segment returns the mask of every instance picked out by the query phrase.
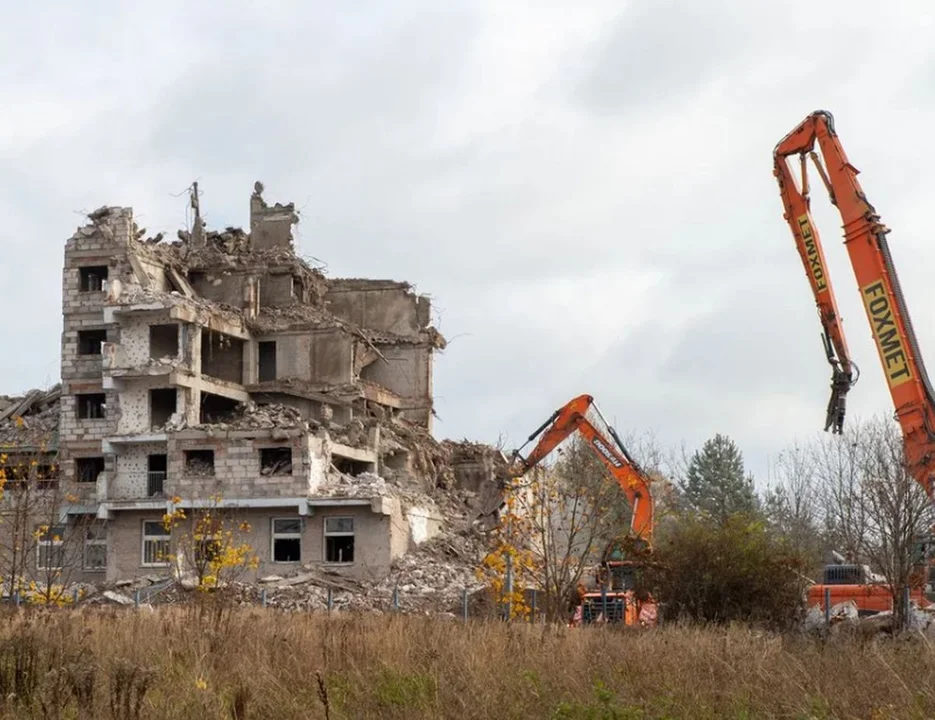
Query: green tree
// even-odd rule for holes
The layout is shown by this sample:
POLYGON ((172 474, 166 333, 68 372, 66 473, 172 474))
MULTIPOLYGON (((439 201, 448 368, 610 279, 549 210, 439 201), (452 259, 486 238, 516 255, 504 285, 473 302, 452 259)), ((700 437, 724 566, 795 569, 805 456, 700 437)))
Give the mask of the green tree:
POLYGON ((684 478, 679 484, 682 497, 688 508, 719 522, 724 522, 735 514, 750 514, 758 512, 759 506, 753 483, 753 478, 745 473, 742 454, 733 441, 725 435, 718 434, 705 442, 702 448, 694 453, 690 461, 684 478))

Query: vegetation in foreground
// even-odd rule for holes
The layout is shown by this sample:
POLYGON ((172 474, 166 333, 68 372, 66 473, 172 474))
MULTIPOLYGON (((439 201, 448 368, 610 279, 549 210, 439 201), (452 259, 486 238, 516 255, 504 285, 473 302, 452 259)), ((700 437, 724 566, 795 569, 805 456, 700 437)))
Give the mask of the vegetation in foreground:
POLYGON ((335 718, 922 718, 935 716, 935 653, 925 641, 884 639, 868 643, 841 637, 819 642, 800 637, 772 635, 739 628, 704 629, 672 626, 650 631, 495 623, 469 624, 415 617, 283 615, 272 611, 246 610, 226 615, 224 629, 202 625, 192 610, 168 609, 153 613, 128 611, 44 610, 8 614, 0 631, 0 718, 335 718))

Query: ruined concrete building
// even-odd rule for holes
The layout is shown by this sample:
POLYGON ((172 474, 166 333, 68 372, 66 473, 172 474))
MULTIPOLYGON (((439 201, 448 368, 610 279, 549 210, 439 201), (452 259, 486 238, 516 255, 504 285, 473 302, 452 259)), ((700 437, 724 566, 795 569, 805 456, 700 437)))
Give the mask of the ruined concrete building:
MULTIPOLYGON (((467 450, 459 465, 458 446, 431 438, 433 353, 446 343, 430 323, 430 302, 403 283, 383 280, 330 279, 296 255, 291 232, 297 218, 293 205, 267 205, 258 182, 250 199, 250 229, 207 230, 201 217, 196 186, 191 196, 194 224, 170 243, 137 227, 131 208, 102 207, 65 243, 60 387, 0 402, 0 428, 21 416, 14 432, 24 450, 37 446, 21 440, 25 430, 54 429, 47 452, 57 454, 57 479, 72 491, 60 514, 65 525, 88 519, 82 563, 83 579, 112 581, 166 570, 168 539, 161 520, 169 508, 206 506, 213 495, 251 526, 249 541, 262 561, 257 574, 280 573, 292 566, 329 565, 359 576, 384 573, 395 559, 442 529, 446 513, 431 496, 439 488, 454 489, 460 476, 478 487, 477 471, 490 462, 467 450)), ((465 490, 473 498, 479 487, 465 490)))

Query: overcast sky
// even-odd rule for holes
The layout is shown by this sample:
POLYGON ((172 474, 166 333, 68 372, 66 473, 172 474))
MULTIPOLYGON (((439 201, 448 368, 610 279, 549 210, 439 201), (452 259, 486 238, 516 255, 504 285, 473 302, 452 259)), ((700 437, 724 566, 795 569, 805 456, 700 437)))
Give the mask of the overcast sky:
MULTIPOLYGON (((935 357, 931 277, 935 264, 931 212, 935 156, 935 5, 927 1, 752 2, 741 0, 522 2, 201 2, 22 3, 6 8, 0 31, 0 242, 0 299, 5 309, 0 394, 58 381, 63 242, 82 221, 80 211, 108 204, 132 206, 142 227, 171 235, 185 223, 185 187, 199 179, 208 226, 246 225, 253 181, 263 180, 269 202, 294 200, 301 211, 300 252, 325 261, 329 275, 405 279, 433 298, 437 324, 451 344, 436 362, 437 436, 517 443, 571 395, 590 392, 622 431, 652 431, 664 445, 694 447, 718 431, 734 437, 761 481, 770 456, 793 441, 821 433, 829 379, 812 298, 785 222, 770 162, 773 145, 813 109, 829 109, 871 201, 883 216, 923 350, 935 357)), ((864 375, 849 397, 851 417, 891 411, 888 395, 840 236, 839 219, 815 189, 815 207, 853 354, 864 375)))

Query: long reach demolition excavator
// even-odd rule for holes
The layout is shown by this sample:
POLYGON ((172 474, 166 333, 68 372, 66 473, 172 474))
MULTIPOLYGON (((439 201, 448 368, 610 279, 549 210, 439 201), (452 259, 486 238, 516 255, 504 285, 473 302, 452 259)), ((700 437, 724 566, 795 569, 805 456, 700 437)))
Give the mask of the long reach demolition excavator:
MULTIPOLYGON (((811 215, 807 162, 811 159, 843 222, 844 240, 902 432, 905 461, 913 478, 935 500, 935 395, 921 355, 886 237, 889 232, 857 181, 858 171, 849 161, 839 140, 831 113, 816 110, 774 147, 774 174, 777 179, 784 208, 784 216, 790 227, 818 307, 827 358, 832 367, 831 396, 827 410, 825 429, 840 434, 844 423, 846 394, 857 378, 856 368, 849 354, 819 235, 811 215), (802 178, 797 185, 789 160, 798 155, 802 178)), ((821 604, 825 586, 830 587, 832 603, 853 599, 862 613, 889 609, 892 599, 887 585, 868 581, 865 566, 839 564, 825 567, 824 582, 809 588, 809 604, 821 604)), ((912 589, 912 597, 921 605, 926 605, 926 583, 930 584, 928 568, 932 545, 930 536, 920 540, 920 579, 912 589)))
POLYGON ((652 552, 652 537, 654 526, 654 503, 650 488, 651 480, 629 453, 613 427, 608 423, 590 395, 584 394, 574 398, 553 413, 513 455, 512 476, 519 479, 536 466, 560 444, 575 432, 579 433, 588 447, 608 469, 626 497, 631 508, 630 536, 623 542, 612 542, 604 549, 597 577, 598 590, 580 590, 576 615, 585 624, 599 619, 609 622, 622 622, 626 625, 656 626, 657 608, 654 599, 639 588, 639 574, 652 552), (539 436, 538 444, 524 457, 520 454, 523 448, 539 436))

